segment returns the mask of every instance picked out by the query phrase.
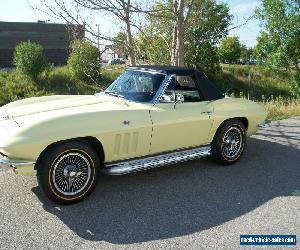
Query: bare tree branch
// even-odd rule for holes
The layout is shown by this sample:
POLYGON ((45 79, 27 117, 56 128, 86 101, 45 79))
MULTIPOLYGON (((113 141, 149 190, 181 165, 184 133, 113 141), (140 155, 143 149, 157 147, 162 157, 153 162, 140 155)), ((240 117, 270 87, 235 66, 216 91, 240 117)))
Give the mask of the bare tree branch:
MULTIPOLYGON (((141 31, 141 26, 134 19, 133 15, 144 14, 148 13, 151 14, 158 13, 164 11, 163 9, 158 10, 144 9, 136 3, 132 4, 131 0, 74 0, 72 3, 76 4, 76 13, 70 9, 66 6, 66 0, 53 0, 54 5, 50 5, 48 1, 44 0, 40 0, 44 8, 37 7, 29 3, 31 7, 44 13, 52 17, 64 20, 67 23, 77 24, 84 25, 86 33, 87 33, 96 38, 114 43, 123 43, 128 51, 131 64, 135 65, 135 54, 133 38, 132 32, 132 28, 135 28, 141 31), (127 38, 125 43, 115 38, 102 34, 98 34, 93 28, 89 22, 85 20, 81 15, 80 9, 86 9, 90 11, 101 12, 106 13, 115 17, 123 23, 126 28, 126 32, 127 38)), ((27 0, 28 2, 31 0, 27 0)))
POLYGON ((249 16, 248 18, 244 19, 244 22, 242 23, 232 27, 227 30, 229 31, 233 30, 239 28, 240 28, 246 25, 249 21, 255 17, 254 13, 253 15, 249 16))

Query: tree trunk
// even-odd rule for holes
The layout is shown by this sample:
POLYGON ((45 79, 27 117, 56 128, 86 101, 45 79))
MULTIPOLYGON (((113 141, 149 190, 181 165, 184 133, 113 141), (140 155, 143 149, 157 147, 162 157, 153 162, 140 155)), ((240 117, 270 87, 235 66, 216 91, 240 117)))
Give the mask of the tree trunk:
POLYGON ((127 0, 127 4, 125 10, 125 16, 124 20, 126 24, 127 43, 129 58, 130 64, 133 66, 137 65, 136 64, 136 62, 134 46, 131 29, 130 18, 130 0, 127 0))
POLYGON ((173 32, 172 49, 171 64, 175 66, 184 66, 184 0, 174 0, 173 4, 174 8, 174 25, 173 32))
POLYGON ((178 6, 179 12, 178 10, 177 25, 177 49, 176 49, 178 54, 177 57, 177 66, 184 66, 184 31, 185 33, 184 26, 184 0, 179 0, 179 4, 178 6))
POLYGON ((177 26, 175 23, 173 29, 172 47, 171 50, 172 48, 171 59, 171 65, 176 66, 177 62, 177 33, 178 35, 177 30, 177 26))
POLYGON ((173 31, 172 38, 171 55, 171 65, 176 66, 177 62, 177 49, 176 51, 177 45, 177 18, 178 2, 179 1, 175 0, 173 2, 173 12, 174 16, 173 31))
POLYGON ((136 64, 135 52, 134 47, 133 40, 132 36, 130 23, 126 23, 127 28, 126 26, 127 37, 128 51, 130 63, 133 66, 137 65, 136 64))

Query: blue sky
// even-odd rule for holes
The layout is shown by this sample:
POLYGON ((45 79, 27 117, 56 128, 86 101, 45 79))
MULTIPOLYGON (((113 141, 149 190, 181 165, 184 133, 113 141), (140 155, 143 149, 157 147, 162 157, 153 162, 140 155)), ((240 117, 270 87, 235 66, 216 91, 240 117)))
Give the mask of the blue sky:
MULTIPOLYGON (((0 21, 32 22, 36 22, 38 20, 49 20, 53 22, 61 22, 61 21, 50 17, 45 14, 31 8, 26 0, 0 0, 0 21)), ((218 3, 223 2, 227 3, 230 9, 230 13, 234 15, 233 25, 237 25, 243 23, 245 18, 247 18, 252 15, 259 2, 258 0, 217 0, 218 3)), ((241 28, 235 29, 230 31, 230 35, 235 35, 240 37, 241 42, 249 47, 253 47, 256 43, 256 39, 259 33, 260 28, 258 20, 250 20, 246 25, 241 28)), ((112 19, 107 17, 97 17, 95 18, 94 22, 100 24, 100 29, 101 31, 110 35, 114 34, 117 30, 112 19)), ((33 3, 39 0, 29 0, 33 3)))
MULTIPOLYGON (((227 3, 230 9, 230 13, 234 16, 233 25, 234 26, 244 23, 245 18, 246 19, 253 14, 256 8, 257 7, 258 7, 260 2, 257 0, 217 0, 218 3, 223 2, 227 3)), ((233 36, 234 35, 239 36, 242 43, 248 46, 249 47, 253 47, 256 43, 256 39, 259 34, 260 30, 260 28, 259 21, 255 19, 251 19, 246 25, 240 28, 236 29, 230 31, 229 35, 233 36)))

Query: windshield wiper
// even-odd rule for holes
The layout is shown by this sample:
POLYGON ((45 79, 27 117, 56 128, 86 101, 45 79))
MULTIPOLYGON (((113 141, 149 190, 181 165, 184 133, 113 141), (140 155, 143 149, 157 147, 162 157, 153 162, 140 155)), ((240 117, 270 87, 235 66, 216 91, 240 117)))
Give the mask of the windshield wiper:
POLYGON ((113 91, 107 91, 103 92, 105 93, 112 96, 117 97, 123 100, 126 105, 129 106, 125 99, 123 95, 121 95, 117 92, 113 91))
POLYGON ((124 98, 124 96, 119 94, 118 92, 110 91, 105 91, 105 93, 106 93, 113 96, 121 98, 124 98))

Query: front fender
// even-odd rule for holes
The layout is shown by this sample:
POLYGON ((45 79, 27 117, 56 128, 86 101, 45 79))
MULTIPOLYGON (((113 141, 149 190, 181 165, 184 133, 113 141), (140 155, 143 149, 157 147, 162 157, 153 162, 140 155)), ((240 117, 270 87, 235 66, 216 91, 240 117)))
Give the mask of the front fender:
POLYGON ((125 110, 103 111, 99 112, 95 111, 87 112, 83 110, 80 112, 77 107, 76 111, 68 110, 68 112, 54 111, 50 113, 47 112, 16 118, 16 122, 20 125, 19 129, 8 137, 5 142, 0 147, 5 148, 7 155, 16 158, 32 160, 36 160, 43 151, 50 145, 56 142, 66 140, 83 137, 87 137, 91 136, 96 138, 101 142, 106 156, 106 160, 114 160, 114 157, 125 158, 136 152, 128 152, 129 155, 122 155, 114 156, 114 143, 116 135, 139 134, 139 141, 137 146, 141 153, 149 151, 150 140, 151 136, 151 124, 149 112, 143 109, 137 110, 125 110), (122 122, 126 120, 131 121, 130 125, 126 125, 122 122))

